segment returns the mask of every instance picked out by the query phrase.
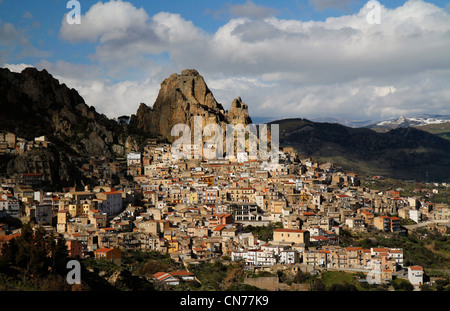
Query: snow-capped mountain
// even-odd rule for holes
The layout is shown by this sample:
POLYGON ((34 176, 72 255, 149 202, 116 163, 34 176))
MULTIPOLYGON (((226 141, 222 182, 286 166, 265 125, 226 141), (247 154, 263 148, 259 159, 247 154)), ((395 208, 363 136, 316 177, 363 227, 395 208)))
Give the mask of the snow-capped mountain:
POLYGON ((368 120, 350 120, 345 118, 331 117, 322 117, 320 118, 313 118, 310 120, 314 122, 327 123, 335 123, 354 128, 363 127, 368 125, 373 124, 374 121, 368 120))
POLYGON ((432 124, 440 124, 450 122, 450 115, 431 115, 423 114, 425 115, 420 115, 409 117, 402 116, 398 118, 388 120, 377 123, 376 126, 379 127, 391 129, 402 127, 414 127, 432 124))

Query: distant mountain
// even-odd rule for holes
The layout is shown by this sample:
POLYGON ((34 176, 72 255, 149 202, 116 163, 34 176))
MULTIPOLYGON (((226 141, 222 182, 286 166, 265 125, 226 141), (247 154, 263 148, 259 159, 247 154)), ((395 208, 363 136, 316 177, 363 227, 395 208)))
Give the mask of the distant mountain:
POLYGON ((254 124, 264 124, 268 123, 277 119, 278 118, 270 117, 252 117, 252 120, 254 124))
POLYGON ((354 128, 363 127, 373 124, 373 120, 350 120, 345 118, 329 117, 322 117, 318 118, 312 118, 311 121, 325 123, 335 123, 354 128))
POLYGON ((374 129, 386 129, 388 130, 398 128, 413 127, 417 127, 434 124, 441 124, 450 122, 450 115, 439 115, 423 114, 420 115, 409 117, 402 116, 388 120, 379 122, 375 124, 370 125, 367 127, 374 129))
POLYGON ((405 179, 411 179, 424 180, 427 172, 430 179, 439 180, 450 180, 450 141, 424 131, 414 128, 397 128, 385 133, 379 133, 367 128, 353 128, 334 123, 324 123, 314 122, 304 119, 285 119, 271 122, 270 124, 279 124, 280 136, 280 144, 284 146, 291 146, 305 156, 309 156, 324 161, 329 161, 343 165, 344 168, 366 174, 382 175, 405 179))

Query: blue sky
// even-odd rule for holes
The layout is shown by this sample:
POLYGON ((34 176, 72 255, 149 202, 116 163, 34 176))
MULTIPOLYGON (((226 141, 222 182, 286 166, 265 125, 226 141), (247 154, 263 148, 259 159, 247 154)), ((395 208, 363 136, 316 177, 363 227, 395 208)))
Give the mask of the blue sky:
POLYGON ((28 65, 46 69, 61 81, 78 90, 88 104, 111 117, 134 113, 141 102, 152 105, 163 79, 186 68, 196 68, 204 77, 215 96, 226 108, 231 105, 232 99, 239 96, 248 104, 252 116, 280 118, 289 117, 338 117, 352 119, 383 119, 402 115, 426 113, 450 114, 450 52, 450 16, 449 0, 433 1, 409 0, 381 1, 381 25, 369 25, 365 19, 368 9, 364 0, 244 1, 208 1, 204 0, 182 1, 107 0, 101 1, 81 0, 82 25, 67 25, 65 16, 69 11, 66 0, 19 1, 15 0, 0 0, 0 66, 19 71, 28 65))

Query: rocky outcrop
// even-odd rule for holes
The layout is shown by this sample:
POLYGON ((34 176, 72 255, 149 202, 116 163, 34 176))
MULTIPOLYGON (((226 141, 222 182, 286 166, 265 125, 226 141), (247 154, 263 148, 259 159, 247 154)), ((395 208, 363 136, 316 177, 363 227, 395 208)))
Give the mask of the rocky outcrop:
POLYGON ((31 140, 35 137, 43 135, 47 136, 52 142, 64 144, 63 148, 67 152, 72 150, 74 154, 83 155, 111 156, 114 144, 124 144, 124 139, 120 126, 114 121, 109 119, 105 116, 96 112, 94 107, 89 107, 75 89, 68 88, 65 84, 61 84, 45 70, 39 71, 34 68, 27 68, 20 73, 14 73, 6 69, 0 69, 0 108, 2 112, 0 116, 0 130, 7 131, 14 133, 19 137, 31 140))
POLYGON ((248 110, 248 106, 244 103, 242 101, 240 97, 237 98, 233 100, 231 109, 227 112, 226 116, 228 123, 235 124, 248 124, 252 123, 252 121, 249 115, 248 110))
POLYGON ((89 107, 77 91, 62 84, 45 70, 39 71, 34 68, 28 68, 19 73, 14 73, 7 69, 0 69, 0 132, 9 132, 31 143, 35 137, 45 136, 51 147, 46 149, 38 149, 32 148, 10 160, 7 166, 7 172, 9 176, 24 173, 42 173, 44 183, 52 185, 71 185, 78 184, 80 175, 72 161, 72 156, 82 157, 101 156, 111 157, 115 155, 122 156, 128 151, 125 145, 128 136, 126 126, 118 123, 97 112, 94 107, 89 107))
POLYGON ((172 142, 171 130, 174 125, 182 123, 190 125, 192 130, 194 116, 200 116, 203 118, 203 126, 209 124, 218 124, 222 126, 230 123, 235 124, 239 123, 248 124, 252 122, 248 112, 248 107, 244 104, 240 98, 234 100, 230 111, 226 111, 221 104, 217 102, 205 82, 203 78, 196 70, 191 69, 187 69, 178 74, 173 74, 162 82, 158 96, 152 108, 142 103, 137 111, 136 115, 132 115, 130 121, 130 126, 135 128, 149 135, 160 136, 172 142))

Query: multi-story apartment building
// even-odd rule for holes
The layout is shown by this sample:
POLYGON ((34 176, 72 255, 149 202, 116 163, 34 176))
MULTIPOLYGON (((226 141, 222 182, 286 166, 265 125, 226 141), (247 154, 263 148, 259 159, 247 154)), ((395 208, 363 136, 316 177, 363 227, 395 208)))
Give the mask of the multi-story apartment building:
POLYGON ((391 222, 389 217, 387 216, 379 216, 374 218, 374 226, 379 230, 385 232, 390 232, 391 228, 391 222))
POLYGON ((110 191, 108 192, 102 192, 97 194, 97 198, 99 202, 98 207, 98 209, 104 212, 108 215, 113 215, 119 213, 122 209, 122 191, 110 191))
POLYGON ((2 213, 8 215, 12 217, 19 217, 20 215, 20 204, 18 199, 14 196, 8 193, 7 194, 3 194, 1 198, 0 199, 0 214, 2 213))
POLYGON ((236 222, 243 221, 260 221, 264 220, 264 214, 260 208, 256 204, 248 203, 231 203, 226 207, 226 212, 233 215, 233 217, 236 222))
POLYGON ((256 192, 255 188, 237 188, 233 187, 235 188, 228 188, 227 191, 227 201, 234 202, 250 203, 254 203, 256 202, 256 198, 255 197, 256 192))
POLYGON ((305 230, 291 229, 285 229, 279 228, 274 230, 273 235, 273 240, 276 241, 289 242, 295 244, 303 244, 308 245, 310 241, 310 235, 309 231, 305 230))

